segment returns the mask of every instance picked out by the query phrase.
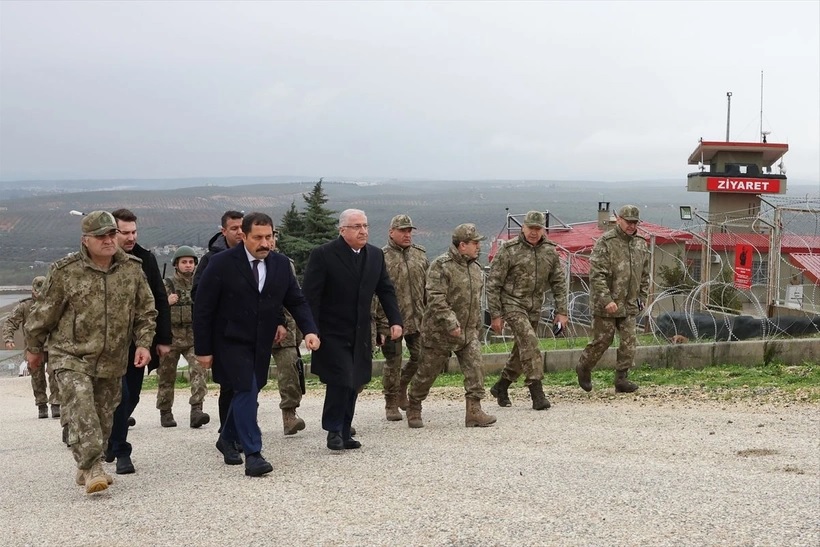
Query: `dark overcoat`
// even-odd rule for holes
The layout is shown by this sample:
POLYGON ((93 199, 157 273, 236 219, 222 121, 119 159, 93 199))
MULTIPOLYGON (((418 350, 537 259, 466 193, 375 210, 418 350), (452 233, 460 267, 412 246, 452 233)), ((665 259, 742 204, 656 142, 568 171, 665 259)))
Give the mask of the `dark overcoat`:
POLYGON ((381 249, 369 244, 361 251, 364 255, 358 268, 354 253, 341 236, 335 240, 315 248, 310 255, 304 276, 303 288, 320 331, 321 343, 319 350, 313 352, 311 359, 311 372, 319 376, 321 381, 328 384, 357 388, 369 382, 372 376, 371 303, 374 294, 378 296, 390 325, 401 325, 402 321, 395 294, 395 290, 389 278, 381 249))
POLYGON ((277 326, 284 323, 283 306, 290 312, 302 333, 318 333, 306 300, 292 271, 288 257, 278 253, 270 253, 265 260, 266 276, 263 290, 259 293, 244 245, 238 245, 233 248, 213 255, 200 280, 194 311, 193 325, 195 354, 200 356, 213 355, 213 379, 223 386, 238 391, 251 391, 253 374, 260 389, 267 383, 271 349, 277 326))

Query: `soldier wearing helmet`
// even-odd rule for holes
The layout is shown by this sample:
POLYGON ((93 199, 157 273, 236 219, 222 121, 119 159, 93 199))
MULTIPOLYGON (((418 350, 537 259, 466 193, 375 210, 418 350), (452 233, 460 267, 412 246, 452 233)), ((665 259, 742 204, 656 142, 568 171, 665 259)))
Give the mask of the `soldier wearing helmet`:
POLYGON ((192 303, 191 292, 194 274, 199 260, 194 250, 188 246, 180 246, 173 256, 172 263, 174 270, 173 276, 164 280, 171 314, 172 340, 171 351, 160 359, 158 374, 157 408, 160 412, 160 422, 163 427, 173 427, 177 425, 172 412, 175 382, 177 375, 177 366, 180 356, 184 356, 188 364, 189 377, 191 388, 190 407, 190 428, 198 428, 210 422, 210 416, 202 410, 204 398, 207 394, 207 374, 195 358, 193 348, 192 303))
MULTIPOLYGON (((28 367, 31 378, 31 383, 38 411, 38 418, 48 418, 48 405, 51 404, 51 414, 53 418, 60 418, 59 388, 54 376, 54 371, 52 365, 34 368, 28 367), (47 387, 50 393, 47 397, 47 387)), ((24 337, 27 333, 26 322, 33 306, 41 294, 47 278, 43 276, 36 276, 32 282, 31 297, 25 298, 18 303, 7 318, 3 328, 3 337, 6 349, 16 349, 13 338, 17 329, 22 329, 24 337)), ((47 364, 47 353, 44 349, 44 365, 47 364)))

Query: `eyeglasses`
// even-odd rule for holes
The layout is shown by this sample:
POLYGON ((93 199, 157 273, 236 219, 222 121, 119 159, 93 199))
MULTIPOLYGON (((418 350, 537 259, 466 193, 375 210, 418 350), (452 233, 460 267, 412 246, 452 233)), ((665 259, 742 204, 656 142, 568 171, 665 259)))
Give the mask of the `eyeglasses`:
POLYGON ((119 232, 115 231, 106 234, 98 235, 94 235, 86 234, 86 237, 92 237, 97 240, 100 241, 104 241, 107 239, 112 239, 112 240, 116 239, 117 233, 119 232))
POLYGON ((341 227, 343 228, 350 229, 358 231, 364 230, 365 231, 369 229, 369 224, 357 224, 353 225, 346 225, 341 227))

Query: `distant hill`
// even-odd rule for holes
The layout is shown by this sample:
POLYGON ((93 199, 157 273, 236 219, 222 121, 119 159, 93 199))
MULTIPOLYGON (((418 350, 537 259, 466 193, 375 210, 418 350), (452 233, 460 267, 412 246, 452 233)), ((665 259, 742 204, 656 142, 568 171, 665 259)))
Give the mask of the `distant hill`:
MULTIPOLYGON (((270 182, 263 184, 238 184, 252 177, 229 179, 237 184, 213 186, 202 184, 203 179, 187 179, 191 186, 151 187, 130 181, 114 190, 114 181, 96 181, 101 187, 84 191, 72 191, 89 182, 51 182, 57 190, 49 191, 46 185, 28 190, 40 194, 0 198, 0 284, 27 284, 34 275, 44 272, 48 264, 79 247, 79 217, 67 214, 73 209, 84 211, 128 207, 138 215, 139 243, 150 248, 185 244, 203 247, 217 230, 221 214, 228 209, 268 212, 277 223, 293 201, 302 210, 302 195, 312 188, 316 180, 293 182, 270 182)), ((621 185, 591 181, 375 181, 337 182, 325 180, 323 186, 329 198, 327 206, 338 212, 350 207, 364 209, 371 225, 370 242, 380 246, 385 242, 390 218, 399 212, 410 214, 418 228, 414 241, 426 246, 431 258, 447 249, 453 227, 462 222, 474 222, 481 232, 492 237, 503 227, 507 207, 511 213, 522 213, 532 209, 549 210, 555 222, 572 223, 596 219, 598 201, 609 201, 614 209, 628 202, 640 205, 646 220, 675 227, 680 225, 678 205, 706 208, 707 194, 686 192, 684 178, 680 181, 639 182, 621 185)), ((818 192, 816 188, 793 188, 796 195, 818 192)), ((3 192, 11 192, 11 183, 0 183, 3 192)), ((160 263, 169 260, 170 256, 159 254, 160 263)), ((180 184, 179 178, 164 182, 180 184)))

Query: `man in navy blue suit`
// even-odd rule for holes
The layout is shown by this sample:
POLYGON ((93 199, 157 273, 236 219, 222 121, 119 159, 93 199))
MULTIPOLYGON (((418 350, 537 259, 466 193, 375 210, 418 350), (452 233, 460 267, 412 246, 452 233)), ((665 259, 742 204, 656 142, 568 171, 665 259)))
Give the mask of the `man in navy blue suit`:
POLYGON ((394 341, 402 336, 402 320, 396 298, 395 289, 389 277, 382 250, 368 243, 369 226, 364 211, 349 208, 341 213, 339 224, 340 237, 316 248, 311 252, 305 272, 303 286, 315 319, 321 329, 323 342, 322 349, 312 354, 311 371, 327 385, 321 425, 328 432, 327 447, 332 450, 358 449, 362 444, 351 435, 351 424, 359 391, 371 380, 372 370, 371 305, 374 294, 378 297, 390 326, 391 337, 394 341))
POLYGON ((267 214, 255 212, 244 216, 242 223, 244 243, 213 256, 201 279, 194 308, 194 342, 197 359, 205 369, 213 367, 214 381, 234 392, 227 418, 216 445, 228 465, 239 465, 243 462, 233 443, 239 442, 246 456, 245 475, 260 476, 272 471, 272 465, 261 456, 262 443, 261 432, 257 422, 257 400, 259 390, 267 383, 271 345, 275 339, 285 335, 283 306, 291 313, 304 336, 306 347, 310 350, 318 350, 320 343, 310 309, 294 275, 287 257, 273 252, 276 232, 271 218, 267 214))

